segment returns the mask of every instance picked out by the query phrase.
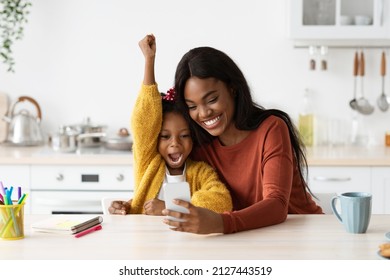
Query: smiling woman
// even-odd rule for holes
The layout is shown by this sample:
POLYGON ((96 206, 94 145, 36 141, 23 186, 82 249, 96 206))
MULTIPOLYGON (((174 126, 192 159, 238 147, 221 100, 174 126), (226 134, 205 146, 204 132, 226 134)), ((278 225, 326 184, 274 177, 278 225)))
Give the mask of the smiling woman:
POLYGON ((304 176, 307 165, 304 153, 304 147, 295 127, 287 113, 279 110, 268 110, 252 101, 250 90, 244 75, 232 59, 224 53, 211 47, 200 47, 188 51, 181 59, 176 69, 175 84, 179 100, 186 108, 196 135, 193 159, 205 161, 215 168, 223 182, 228 186, 232 196, 234 211, 219 214, 184 203, 178 203, 189 208, 189 214, 181 214, 166 210, 164 214, 184 218, 186 222, 165 222, 178 230, 199 233, 230 233, 273 225, 285 221, 287 214, 322 213, 322 209, 313 200, 304 176), (216 224, 218 220, 223 221, 216 224))

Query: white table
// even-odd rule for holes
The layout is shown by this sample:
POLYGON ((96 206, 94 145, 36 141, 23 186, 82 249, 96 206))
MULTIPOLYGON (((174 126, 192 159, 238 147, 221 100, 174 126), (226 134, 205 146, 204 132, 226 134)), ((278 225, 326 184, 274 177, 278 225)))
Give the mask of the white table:
POLYGON ((149 260, 154 259, 169 260, 202 260, 206 259, 223 260, 245 259, 250 260, 264 259, 273 260, 287 260, 291 259, 302 260, 316 259, 321 260, 359 259, 366 260, 372 259, 377 260, 382 259, 377 255, 379 245, 388 241, 384 234, 390 230, 390 215, 373 215, 367 233, 363 234, 351 234, 346 232, 342 224, 332 215, 290 215, 284 223, 260 229, 226 235, 198 235, 171 231, 162 221, 162 217, 139 215, 115 216, 105 215, 102 230, 77 238, 71 236, 34 232, 29 228, 32 222, 48 218, 48 215, 26 215, 25 220, 25 238, 17 241, 5 241, 0 239, 0 259, 53 260, 149 260))

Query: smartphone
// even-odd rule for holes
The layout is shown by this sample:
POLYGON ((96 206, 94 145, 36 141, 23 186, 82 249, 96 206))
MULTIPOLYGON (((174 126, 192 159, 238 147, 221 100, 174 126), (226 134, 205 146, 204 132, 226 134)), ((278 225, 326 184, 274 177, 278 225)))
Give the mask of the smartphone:
MULTIPOLYGON (((164 183, 163 185, 164 197, 165 204, 167 209, 174 211, 185 213, 189 213, 189 210, 187 208, 174 204, 173 201, 174 199, 178 199, 190 202, 191 198, 190 193, 190 188, 188 182, 180 182, 176 183, 164 183)), ((183 221, 183 219, 178 219, 174 217, 168 216, 168 219, 175 221, 183 221)))

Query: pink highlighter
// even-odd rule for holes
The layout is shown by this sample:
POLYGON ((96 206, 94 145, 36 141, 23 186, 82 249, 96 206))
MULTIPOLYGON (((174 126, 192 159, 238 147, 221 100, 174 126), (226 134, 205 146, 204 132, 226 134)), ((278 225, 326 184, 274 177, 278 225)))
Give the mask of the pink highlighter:
POLYGON ((77 238, 81 237, 87 234, 91 233, 95 231, 101 230, 102 228, 101 224, 97 224, 99 225, 96 225, 92 227, 78 233, 74 235, 77 238))

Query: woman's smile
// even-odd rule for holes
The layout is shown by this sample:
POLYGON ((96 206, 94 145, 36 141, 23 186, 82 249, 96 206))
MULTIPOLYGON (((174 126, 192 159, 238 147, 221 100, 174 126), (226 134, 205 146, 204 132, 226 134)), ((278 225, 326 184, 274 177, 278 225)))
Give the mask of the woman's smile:
POLYGON ((218 126, 218 123, 221 118, 220 114, 219 116, 216 117, 202 122, 207 129, 209 129, 214 128, 217 124, 218 126))

